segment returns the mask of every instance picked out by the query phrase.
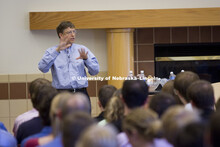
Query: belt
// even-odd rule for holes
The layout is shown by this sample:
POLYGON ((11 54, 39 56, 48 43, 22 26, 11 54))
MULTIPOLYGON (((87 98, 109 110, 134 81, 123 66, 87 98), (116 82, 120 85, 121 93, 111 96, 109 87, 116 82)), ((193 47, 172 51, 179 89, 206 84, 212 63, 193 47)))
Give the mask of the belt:
POLYGON ((73 89, 56 89, 59 91, 64 91, 75 92, 86 91, 86 88, 75 88, 73 89))

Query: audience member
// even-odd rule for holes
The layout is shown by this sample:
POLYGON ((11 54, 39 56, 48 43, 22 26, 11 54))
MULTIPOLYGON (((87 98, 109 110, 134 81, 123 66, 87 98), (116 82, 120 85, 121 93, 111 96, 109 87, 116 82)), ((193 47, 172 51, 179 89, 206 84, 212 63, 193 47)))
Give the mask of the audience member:
POLYGON ((204 136, 205 128, 203 124, 198 122, 194 123, 192 123, 188 124, 181 129, 180 130, 177 135, 174 145, 176 147, 203 147, 205 146, 204 141, 204 136))
POLYGON ((195 111, 188 110, 181 106, 171 106, 162 116, 162 121, 164 137, 172 144, 174 144, 176 139, 176 137, 178 133, 183 127, 192 122, 196 122, 200 121, 200 118, 197 112, 195 111))
POLYGON ((71 96, 68 92, 62 92, 58 94, 57 94, 52 101, 51 107, 50 110, 50 118, 52 126, 52 132, 48 135, 43 137, 37 138, 29 139, 25 145, 27 147, 32 147, 46 144, 53 140, 56 136, 58 136, 61 131, 60 116, 61 109, 64 103, 67 99, 70 95, 71 96))
MULTIPOLYGON (((61 123, 62 124, 64 117, 71 113, 80 111, 83 112, 90 114, 90 105, 87 96, 85 94, 77 92, 78 93, 70 93, 66 101, 65 99, 63 106, 62 104, 61 110, 58 115, 60 115, 59 116, 61 123)), ((46 144, 41 146, 42 147, 52 147, 50 146, 57 147, 61 147, 63 146, 62 141, 62 132, 60 132, 52 141, 46 144)))
MULTIPOLYGON (((49 116, 51 104, 53 99, 56 95, 57 94, 57 90, 51 86, 42 86, 38 94, 38 96, 42 98, 41 102, 40 103, 38 108, 40 117, 42 121, 43 125, 43 126, 42 130, 38 133, 32 135, 24 139, 21 143, 21 147, 24 147, 27 141, 33 138, 37 138, 49 135, 52 131, 51 125, 51 121, 49 116)), ((31 126, 31 128, 36 127, 34 126, 38 124, 33 123, 29 125, 31 126)), ((29 129, 30 131, 30 128, 25 128, 25 129, 29 129)))
POLYGON ((196 81, 199 80, 199 76, 195 73, 190 71, 184 71, 186 72, 182 72, 178 74, 177 75, 174 81, 174 91, 175 93, 178 97, 183 105, 185 105, 185 108, 191 110, 192 110, 192 107, 190 103, 190 99, 187 96, 187 92, 186 94, 187 89, 190 85, 191 84, 196 81))
POLYGON ((102 121, 104 118, 105 109, 108 102, 111 98, 112 97, 114 92, 117 90, 114 86, 110 85, 104 85, 99 91, 98 97, 99 101, 98 99, 98 105, 101 110, 101 113, 96 117, 94 118, 98 121, 102 121))
POLYGON ((0 147, 17 147, 17 143, 15 138, 13 137, 15 136, 13 136, 8 132, 2 129, 0 129, 0 147))
POLYGON ((77 147, 118 147, 118 145, 116 137, 116 131, 110 126, 106 126, 104 127, 96 125, 93 125, 87 129, 82 135, 79 140, 76 146, 77 147), (94 135, 95 134, 97 135, 94 135))
MULTIPOLYGON (((124 114, 125 116, 131 112, 129 111, 131 111, 136 108, 143 107, 143 109, 147 101, 148 95, 148 87, 145 81, 141 80, 127 80, 125 81, 124 81, 122 89, 122 100, 124 104, 124 114)), ((131 146, 128 139, 126 134, 123 132, 122 132, 117 135, 117 139, 120 147, 129 147, 131 146)))
MULTIPOLYGON (((139 108, 133 110, 124 118, 123 125, 123 129, 126 134, 127 134, 129 141, 132 146, 133 147, 140 147, 145 146, 143 147, 159 146, 156 144, 160 141, 159 140, 155 141, 155 139, 161 137, 161 123, 156 113, 149 109, 139 108)), ((163 147, 168 146, 164 142, 163 147)), ((161 140, 160 143, 161 145, 161 140)))
MULTIPOLYGON (((62 139, 63 145, 65 147, 75 147, 78 140, 83 131, 89 127, 91 125, 95 123, 94 119, 92 119, 90 115, 88 113, 82 112, 73 112, 64 117, 63 126, 62 124, 63 135, 62 139)), ((98 134, 92 135, 97 137, 98 134)))
POLYGON ((32 106, 33 104, 33 109, 30 110, 18 116, 15 120, 13 130, 14 136, 17 136, 17 132, 20 125, 25 122, 32 119, 33 118, 34 118, 39 116, 39 114, 37 110, 38 104, 40 100, 39 101, 36 99, 36 95, 38 92, 40 87, 46 85, 51 85, 51 82, 47 80, 42 78, 37 78, 39 79, 36 79, 30 83, 29 88, 29 97, 31 98, 32 106))
POLYGON ((160 93, 153 96, 149 102, 149 105, 148 105, 150 109, 151 109, 157 113, 160 118, 164 112, 171 106, 173 106, 177 104, 177 102, 171 94, 160 92, 160 93))
POLYGON ((115 96, 111 98, 108 103, 106 107, 106 110, 104 116, 105 114, 105 119, 99 122, 99 125, 103 125, 110 124, 114 126, 115 128, 116 126, 117 131, 120 132, 122 131, 122 121, 124 114, 124 105, 121 99, 121 98, 115 96))
MULTIPOLYGON (((19 127, 16 135, 17 143, 20 144, 23 139, 34 134, 38 133, 42 130, 44 126, 43 125, 42 120, 40 116, 36 117, 35 117, 21 124, 19 127)), ((47 83, 47 80, 45 79, 39 79, 39 83, 35 85, 33 90, 34 90, 31 100, 35 109, 39 111, 40 104, 43 98, 41 93, 44 88, 42 87, 51 87, 51 84, 47 83)), ((31 87, 30 89, 32 89, 31 87)))
POLYGON ((122 98, 125 105, 125 115, 129 113, 132 109, 139 107, 143 107, 145 104, 147 100, 148 96, 148 87, 146 83, 142 80, 128 80, 124 81, 122 89, 122 98))
POLYGON ((161 90, 162 92, 171 94, 176 100, 177 102, 177 104, 181 104, 181 102, 177 95, 175 94, 174 89, 174 80, 170 80, 166 82, 163 86, 161 90))
POLYGON ((200 80, 191 84, 187 90, 187 96, 191 101, 192 106, 196 108, 197 108, 202 111, 201 114, 201 118, 206 122, 208 121, 211 115, 214 111, 215 101, 214 95, 214 91, 212 86, 208 81, 200 80))

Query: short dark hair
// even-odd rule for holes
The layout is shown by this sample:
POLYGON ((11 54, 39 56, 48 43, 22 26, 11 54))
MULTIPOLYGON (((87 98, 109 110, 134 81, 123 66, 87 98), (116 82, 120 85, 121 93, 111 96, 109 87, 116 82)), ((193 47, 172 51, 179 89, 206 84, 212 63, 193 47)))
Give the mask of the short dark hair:
POLYGON ((103 108, 105 108, 108 102, 113 95, 114 93, 117 89, 112 85, 106 85, 102 86, 102 87, 99 91, 98 97, 101 104, 103 108))
POLYGON ((188 124, 181 129, 177 134, 176 139, 174 145, 176 147, 203 147, 204 145, 204 135, 205 129, 204 124, 203 124, 199 122, 196 122, 188 124))
POLYGON ((125 80, 123 84, 122 93, 122 94, 124 101, 128 108, 132 109, 137 107, 142 106, 144 105, 147 99, 148 95, 148 86, 145 81, 141 80, 125 80))
POLYGON ((41 100, 41 99, 42 98, 37 96, 39 91, 40 88, 41 90, 41 87, 46 86, 51 86, 51 82, 49 80, 42 78, 38 78, 36 79, 30 83, 29 88, 29 92, 32 104, 34 108, 38 110, 38 106, 41 100))
POLYGON ((177 104, 177 103, 176 99, 170 94, 161 92, 160 93, 153 96, 150 100, 149 104, 149 108, 150 108, 154 111, 159 115, 160 118, 161 116, 169 107, 177 104))
POLYGON ((177 75, 174 81, 174 88, 179 91, 179 92, 184 98, 188 103, 190 100, 187 96, 187 92, 186 94, 187 89, 190 85, 191 84, 196 81, 199 80, 199 76, 195 73, 190 71, 184 71, 186 72, 182 72, 178 74, 177 75))
POLYGON ((84 131, 90 126, 95 123, 95 120, 91 118, 91 116, 87 113, 78 111, 76 112, 72 112, 66 116, 65 115, 64 120, 62 124, 63 135, 62 140, 63 138, 63 143, 65 147, 71 147, 75 146, 75 145, 83 131, 84 131))
POLYGON ((211 86, 210 82, 204 80, 200 80, 193 83, 188 87, 187 92, 187 96, 195 105, 197 107, 201 109, 213 109, 215 104, 214 91, 212 85, 211 86))
POLYGON ((75 28, 75 26, 72 22, 68 21, 62 21, 57 27, 56 29, 58 37, 60 38, 59 33, 63 33, 64 30, 69 27, 71 28, 75 28))
POLYGON ((39 114, 42 120, 43 120, 43 124, 47 126, 50 126, 51 124, 50 116, 49 116, 51 104, 53 99, 56 95, 57 94, 58 94, 57 90, 51 86, 44 86, 40 88, 38 95, 38 97, 41 97, 41 100, 39 106, 39 114))

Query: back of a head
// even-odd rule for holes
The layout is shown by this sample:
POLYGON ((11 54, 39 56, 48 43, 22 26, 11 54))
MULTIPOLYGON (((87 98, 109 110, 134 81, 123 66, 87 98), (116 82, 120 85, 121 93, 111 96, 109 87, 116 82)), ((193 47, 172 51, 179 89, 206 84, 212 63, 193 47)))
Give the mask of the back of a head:
POLYGON ((40 88, 38 93, 37 97, 41 97, 41 100, 39 106, 39 114, 43 121, 44 125, 48 125, 47 126, 51 125, 51 121, 49 115, 50 115, 50 111, 51 105, 53 99, 56 95, 58 93, 56 89, 51 86, 44 86, 40 88))
POLYGON ((199 80, 199 76, 195 73, 190 71, 184 71, 186 72, 182 72, 178 74, 177 75, 174 81, 174 88, 184 97, 187 102, 191 101, 189 99, 188 97, 187 99, 187 92, 186 94, 187 89, 190 85, 191 84, 196 81, 199 80))
POLYGON ((79 142, 78 142, 76 147, 118 147, 117 139, 116 137, 117 135, 115 129, 110 126, 106 126, 104 127, 96 125, 92 125, 94 126, 89 127, 82 135, 80 138, 79 142))
POLYGON ((145 103, 147 99, 148 95, 148 87, 146 83, 142 80, 125 80, 123 84, 122 92, 122 96, 124 101, 128 108, 132 109, 138 107, 143 106, 145 103))
POLYGON ((90 107, 88 99, 86 95, 82 93, 78 92, 73 94, 64 102, 64 103, 61 109, 62 115, 62 117, 66 117, 64 116, 70 113, 78 111, 82 111, 87 113, 90 114, 90 107))
MULTIPOLYGON (((63 134, 62 132, 63 138, 62 136, 64 147, 74 147, 76 143, 79 138, 79 137, 83 132, 84 131, 90 126, 96 122, 91 118, 91 116, 90 115, 84 112, 72 112, 64 117, 64 122, 63 120, 62 126, 63 134)), ((92 134, 96 136, 98 134, 92 134)))
POLYGON ((168 81, 164 84, 162 88, 162 92, 168 93, 172 95, 174 95, 174 80, 170 80, 168 81))
POLYGON ((101 104, 103 108, 105 108, 108 102, 113 95, 114 93, 117 89, 112 85, 104 85, 99 91, 98 97, 101 104))
POLYGON ((48 80, 43 78, 40 78, 36 79, 30 83, 29 88, 29 92, 32 103, 34 108, 37 109, 38 109, 39 101, 40 103, 41 99, 39 96, 37 99, 37 95, 39 91, 39 89, 43 86, 51 86, 51 82, 48 80))
POLYGON ((52 122, 50 123, 52 123, 53 131, 54 136, 57 136, 60 132, 61 131, 60 124, 60 117, 59 119, 60 115, 61 109, 63 106, 65 102, 68 98, 72 96, 72 93, 68 92, 62 92, 58 94, 57 94, 52 101, 50 112, 50 118, 52 122))
POLYGON ((122 120, 122 118, 124 114, 124 105, 121 99, 120 98, 115 96, 116 97, 112 97, 108 103, 106 107, 105 116, 106 120, 109 122, 120 120, 122 120))
POLYGON ((162 120, 164 135, 167 140, 171 143, 174 144, 175 138, 177 134, 178 131, 188 124, 192 122, 196 122, 200 121, 200 119, 199 115, 197 111, 191 111, 186 109, 182 106, 171 106, 162 116, 162 120))
POLYGON ((146 141, 152 142, 155 137, 159 137, 161 132, 161 124, 156 113, 149 109, 139 108, 135 108, 137 109, 133 109, 128 115, 126 115, 123 121, 123 130, 127 133, 125 134, 131 135, 135 132, 137 132, 139 135, 141 137, 146 141))
POLYGON ((215 101, 214 95, 214 91, 212 85, 207 81, 203 80, 199 80, 191 84, 187 90, 187 96, 193 103, 197 108, 202 109, 214 109, 215 101))
POLYGON ((150 108, 154 111, 159 115, 160 118, 161 116, 169 107, 177 104, 177 102, 174 97, 170 94, 161 92, 161 93, 158 94, 153 96, 150 101, 149 104, 149 108, 150 108))
POLYGON ((206 146, 204 144, 204 136, 205 128, 203 124, 198 122, 194 123, 191 123, 182 128, 178 133, 175 141, 175 145, 173 146, 178 147, 202 147, 206 146))

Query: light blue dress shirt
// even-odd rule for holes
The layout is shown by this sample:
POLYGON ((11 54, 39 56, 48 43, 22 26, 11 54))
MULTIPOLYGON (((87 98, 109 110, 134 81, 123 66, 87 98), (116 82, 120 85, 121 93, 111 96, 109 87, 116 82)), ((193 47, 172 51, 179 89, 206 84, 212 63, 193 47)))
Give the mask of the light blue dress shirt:
POLYGON ((96 58, 90 50, 86 47, 82 45, 76 44, 73 43, 72 46, 66 49, 59 52, 56 51, 57 46, 52 47, 46 50, 46 52, 41 60, 38 65, 39 70, 40 70, 44 73, 48 72, 50 68, 51 69, 53 81, 52 79, 52 85, 57 89, 69 89, 80 88, 84 88, 88 87, 88 80, 86 79, 87 75, 86 74, 85 68, 86 66, 90 75, 95 75, 99 73, 99 66, 98 62, 96 58), (88 59, 86 60, 80 59, 76 60, 76 58, 80 56, 79 51, 77 50, 84 48, 86 53, 88 50, 88 59))

